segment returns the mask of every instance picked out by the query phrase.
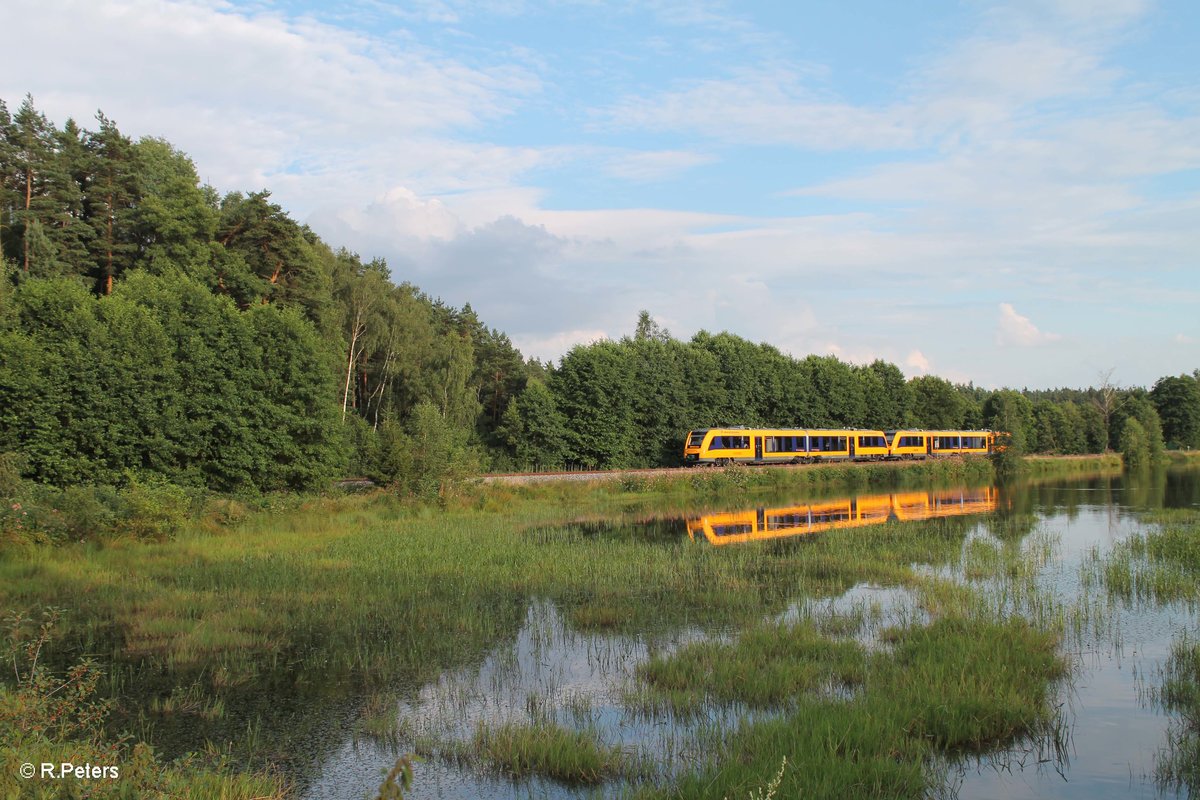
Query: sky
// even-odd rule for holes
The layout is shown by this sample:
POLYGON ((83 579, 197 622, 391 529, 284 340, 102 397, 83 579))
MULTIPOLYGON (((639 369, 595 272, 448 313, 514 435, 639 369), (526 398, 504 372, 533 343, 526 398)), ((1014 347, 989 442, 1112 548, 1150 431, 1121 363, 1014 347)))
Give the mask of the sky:
POLYGON ((1107 372, 1118 385, 1141 386, 1200 367, 1200 7, 1194 0, 1082 0, 789 2, 448 0, 321 2, 302 0, 6 0, 0 7, 0 97, 14 110, 26 94, 59 126, 70 116, 91 130, 99 109, 129 137, 162 136, 192 158, 202 179, 222 192, 270 189, 276 202, 332 245, 388 261, 393 276, 457 307, 469 302, 486 324, 506 332, 526 356, 555 361, 576 344, 631 335, 642 308, 677 338, 725 330, 800 357, 814 353, 863 364, 882 357, 912 376, 930 374, 991 388, 1096 386, 1107 372))

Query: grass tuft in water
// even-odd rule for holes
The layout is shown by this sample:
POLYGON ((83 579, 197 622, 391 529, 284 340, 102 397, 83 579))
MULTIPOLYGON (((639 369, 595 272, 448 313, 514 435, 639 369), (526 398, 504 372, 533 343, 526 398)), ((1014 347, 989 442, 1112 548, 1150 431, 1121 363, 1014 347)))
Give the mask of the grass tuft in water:
POLYGON ((572 784, 596 784, 629 770, 627 761, 620 749, 601 744, 594 733, 572 730, 549 724, 527 725, 512 723, 495 728, 478 727, 472 743, 472 751, 476 757, 515 778, 537 775, 572 784))

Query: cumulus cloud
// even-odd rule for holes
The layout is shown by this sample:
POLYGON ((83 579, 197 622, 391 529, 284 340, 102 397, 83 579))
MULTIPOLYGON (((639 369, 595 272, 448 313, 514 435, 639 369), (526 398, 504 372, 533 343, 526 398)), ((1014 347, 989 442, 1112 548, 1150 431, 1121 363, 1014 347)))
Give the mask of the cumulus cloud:
POLYGON ((1059 334, 1043 332, 1028 318, 1019 314, 1011 304, 1002 302, 999 306, 1000 313, 998 323, 996 340, 998 345, 1034 346, 1053 342, 1062 338, 1059 334))
POLYGON ((914 349, 905 358, 904 365, 922 375, 930 373, 931 368, 931 364, 928 358, 918 349, 914 349))
POLYGON ((194 157, 204 178, 224 190, 269 187, 295 211, 305 214, 317 197, 349 199, 354 191, 379 191, 381 177, 407 175, 425 191, 460 188, 464 175, 476 176, 476 186, 490 178, 505 180, 538 160, 534 150, 472 143, 462 135, 511 114, 542 89, 539 76, 520 63, 500 60, 481 68, 434 51, 405 37, 380 38, 302 17, 289 17, 200 0, 99 0, 83 3, 13 0, 0 8, 0 27, 22 33, 11 37, 0 57, 0 96, 12 99, 31 91, 39 108, 56 120, 90 117, 98 105, 128 133, 164 136, 194 157), (89 52, 86 70, 73 60, 51 57, 50 52, 89 52))

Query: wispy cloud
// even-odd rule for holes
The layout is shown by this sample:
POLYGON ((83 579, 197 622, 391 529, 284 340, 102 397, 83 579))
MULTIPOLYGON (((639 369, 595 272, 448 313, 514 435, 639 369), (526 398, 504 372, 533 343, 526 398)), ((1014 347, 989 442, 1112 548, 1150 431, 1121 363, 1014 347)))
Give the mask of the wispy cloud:
POLYGON ((999 308, 1000 313, 998 321, 996 340, 998 344, 1002 346, 1013 345, 1027 347, 1045 344, 1056 341, 1062 338, 1059 334, 1041 331, 1030 319, 1019 314, 1010 303, 1000 303, 999 308))
POLYGON ((671 150, 669 151, 650 151, 625 153, 612 157, 607 164, 607 171, 616 177, 633 182, 652 182, 675 176, 695 167, 711 163, 716 159, 713 155, 687 151, 671 150))

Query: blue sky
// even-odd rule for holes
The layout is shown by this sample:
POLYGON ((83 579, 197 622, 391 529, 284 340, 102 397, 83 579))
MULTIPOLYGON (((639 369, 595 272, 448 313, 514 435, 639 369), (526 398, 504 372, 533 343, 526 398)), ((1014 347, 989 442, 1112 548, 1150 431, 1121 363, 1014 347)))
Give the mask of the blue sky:
POLYGON ((833 354, 857 364, 884 357, 912 375, 929 373, 986 386, 1091 386, 1108 370, 1124 385, 1141 385, 1200 366, 1200 4, 1141 0, 885 3, 521 2, 220 2, 8 0, 0 10, 0 28, 13 32, 0 54, 0 95, 14 107, 27 92, 51 119, 89 122, 99 107, 129 135, 163 136, 193 157, 202 178, 222 191, 271 189, 277 201, 334 245, 387 259, 395 276, 459 306, 469 301, 487 323, 508 333, 525 354, 554 360, 576 343, 629 334, 643 307, 678 337, 724 329, 796 354, 833 354))

